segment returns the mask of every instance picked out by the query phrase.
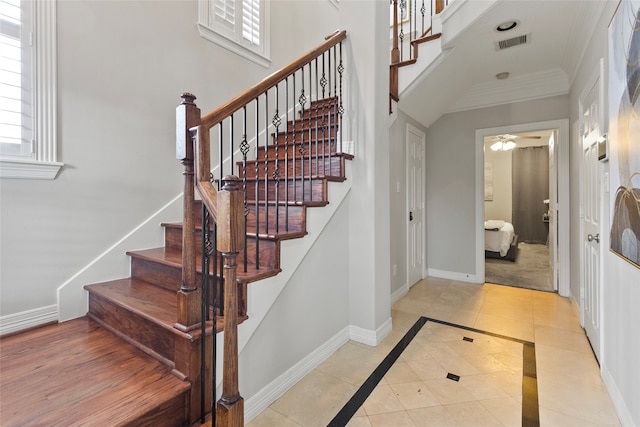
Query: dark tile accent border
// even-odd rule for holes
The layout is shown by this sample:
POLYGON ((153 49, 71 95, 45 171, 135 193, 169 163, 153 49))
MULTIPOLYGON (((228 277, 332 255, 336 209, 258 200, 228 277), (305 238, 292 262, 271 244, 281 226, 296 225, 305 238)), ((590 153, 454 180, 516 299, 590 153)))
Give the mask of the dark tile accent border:
MULTIPOLYGON (((539 414, 535 346, 533 342, 523 340, 435 319, 421 316, 391 351, 339 412, 330 422, 327 427, 336 427, 345 426, 366 400, 378 384, 417 334, 428 321, 499 338, 523 344, 523 368, 522 391, 522 427, 540 427, 539 414)), ((470 341, 465 336, 464 341, 470 341)), ((456 376, 448 373, 447 378, 451 375, 456 376)))
POLYGON ((373 372, 345 405, 331 421, 327 427, 334 427, 345 426, 362 405, 385 375, 396 361, 400 355, 410 343, 427 321, 428 319, 421 316, 418 320, 409 330, 373 372))

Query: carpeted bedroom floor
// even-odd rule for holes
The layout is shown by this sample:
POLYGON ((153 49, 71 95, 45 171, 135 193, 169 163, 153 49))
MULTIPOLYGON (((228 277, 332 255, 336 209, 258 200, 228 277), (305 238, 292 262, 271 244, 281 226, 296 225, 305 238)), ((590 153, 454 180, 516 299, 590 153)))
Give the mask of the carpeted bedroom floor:
POLYGON ((549 260, 549 250, 547 245, 519 243, 518 252, 515 262, 498 259, 485 259, 485 282, 538 290, 553 292, 552 272, 549 260))

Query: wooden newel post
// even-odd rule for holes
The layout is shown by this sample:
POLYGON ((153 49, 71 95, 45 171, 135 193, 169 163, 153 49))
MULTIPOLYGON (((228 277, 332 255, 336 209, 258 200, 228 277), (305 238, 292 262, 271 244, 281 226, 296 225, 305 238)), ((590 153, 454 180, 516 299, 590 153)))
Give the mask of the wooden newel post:
POLYGON ((226 427, 242 427, 244 423, 244 402, 239 392, 238 381, 238 343, 237 326, 238 322, 237 295, 237 255, 244 246, 244 206, 243 195, 240 190, 239 179, 234 176, 226 176, 223 180, 223 187, 218 193, 218 208, 217 237, 218 249, 222 254, 224 261, 224 347, 222 395, 217 404, 216 412, 218 425, 226 427))
POLYGON ((192 137, 190 129, 200 124, 200 110, 194 102, 196 97, 189 93, 183 93, 181 103, 176 110, 176 155, 184 166, 183 223, 182 248, 182 282, 181 287, 177 294, 177 319, 175 327, 183 331, 187 331, 197 328, 201 321, 201 292, 196 279, 196 249, 195 245, 194 194, 194 154, 192 137))

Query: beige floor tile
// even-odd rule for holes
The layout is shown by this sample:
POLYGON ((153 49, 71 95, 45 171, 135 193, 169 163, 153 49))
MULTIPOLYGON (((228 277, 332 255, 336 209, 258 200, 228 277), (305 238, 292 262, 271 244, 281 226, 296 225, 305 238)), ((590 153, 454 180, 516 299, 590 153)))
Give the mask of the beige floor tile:
POLYGON ((604 386, 598 387, 586 386, 582 384, 578 385, 564 378, 560 378, 556 380, 542 378, 538 378, 539 406, 579 419, 605 426, 612 425, 618 425, 618 420, 612 403, 604 386))
POLYGON ((407 363, 410 368, 414 371, 420 380, 440 379, 445 378, 448 373, 446 369, 435 360, 429 357, 425 358, 409 360, 407 363))
POLYGON ((271 427, 275 426, 284 427, 298 427, 301 425, 294 422, 283 415, 269 408, 268 408, 247 424, 247 427, 271 427))
POLYGON ((399 412, 395 412, 376 415, 370 416, 369 419, 373 427, 415 427, 415 425, 410 417, 405 410, 399 412))
POLYGON ((392 330, 400 332, 404 334, 413 326, 420 317, 420 315, 413 313, 409 313, 399 310, 393 308, 391 309, 392 323, 392 330))
POLYGON ((440 358, 434 357, 442 366, 448 373, 452 373, 460 376, 467 375, 474 375, 482 373, 466 359, 462 357, 446 357, 440 358))
POLYGON ((328 358, 315 369, 348 382, 359 387, 373 371, 386 356, 375 351, 373 347, 350 341, 328 358))
POLYGON ((480 426, 487 427, 492 426, 503 427, 501 422, 495 417, 477 401, 468 402, 446 405, 445 408, 460 427, 476 427, 480 426))
POLYGON ((439 401, 422 381, 417 382, 397 384, 389 385, 398 398, 404 409, 415 409, 440 405, 439 401))
POLYGON ((536 326, 535 331, 535 340, 536 344, 545 345, 578 352, 592 353, 592 350, 584 332, 575 332, 553 327, 545 326, 536 326))
POLYGON ((486 374, 489 378, 505 392, 508 396, 517 397, 522 396, 522 371, 504 371, 502 372, 497 372, 486 374))
POLYGON ((417 427, 457 427, 458 425, 445 408, 444 406, 436 406, 434 407, 417 409, 413 410, 408 410, 407 412, 416 426, 417 427))
POLYGON ((465 402, 474 401, 477 399, 463 386, 458 382, 444 378, 446 379, 441 379, 427 380, 423 381, 429 389, 443 405, 465 402))
POLYGON ((594 386, 601 387, 603 383, 600 374, 600 369, 593 355, 589 353, 578 352, 540 344, 536 344, 536 362, 538 373, 538 378, 544 379, 565 378, 570 378, 571 382, 577 385, 582 384, 588 386, 594 386))
POLYGON ((416 382, 421 380, 414 370, 411 368, 407 362, 397 361, 388 371, 384 378, 387 384, 396 384, 416 382))
POLYGON ((367 416, 355 416, 345 425, 348 427, 370 427, 372 426, 367 416))
POLYGON ((468 390, 477 400, 509 397, 509 394, 497 383, 494 380, 489 374, 481 374, 479 375, 462 376, 460 379, 460 384, 468 390))
POLYGON ((511 319, 484 313, 480 313, 477 317, 474 327, 481 330, 495 333, 509 337, 530 341, 534 341, 534 328, 532 319, 529 321, 515 322, 511 319))
MULTIPOLYGON (((503 371, 511 369, 503 363, 497 358, 493 355, 484 353, 478 353, 476 354, 472 354, 465 356, 465 360, 475 368, 481 373, 485 373, 498 372, 503 371)), ((522 365, 522 357, 520 354, 520 363, 517 363, 517 361, 513 361, 516 367, 516 369, 520 370, 522 365)), ((517 356, 514 357, 517 359, 517 356)))
POLYGON ((378 385, 368 397, 363 406, 368 416, 404 410, 404 408, 401 403, 396 394, 389 385, 378 385))
POLYGON ((558 426, 567 427, 601 427, 602 425, 591 422, 587 420, 570 416, 560 412, 542 407, 539 408, 540 424, 541 427, 554 427, 558 426))
POLYGON ((479 311, 478 309, 472 310, 465 309, 460 306, 452 305, 442 305, 435 302, 424 311, 424 316, 435 319, 452 323, 459 325, 468 326, 472 327, 477 319, 479 311))
POLYGON ((521 425, 522 417, 522 413, 521 402, 511 397, 507 397, 505 398, 500 398, 480 400, 480 404, 505 426, 517 426, 521 425))
POLYGON ((305 427, 324 426, 332 419, 357 390, 356 386, 319 371, 315 370, 306 376, 270 406, 273 410, 284 415, 289 419, 305 427))

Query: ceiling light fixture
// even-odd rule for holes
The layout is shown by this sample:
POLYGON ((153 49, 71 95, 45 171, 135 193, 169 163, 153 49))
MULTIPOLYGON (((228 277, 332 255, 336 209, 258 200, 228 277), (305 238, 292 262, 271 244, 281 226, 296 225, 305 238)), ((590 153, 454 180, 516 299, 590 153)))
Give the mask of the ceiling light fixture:
POLYGON ((506 141, 498 141, 491 145, 490 147, 492 151, 509 151, 515 148, 517 144, 513 141, 509 140, 506 141))
POLYGON ((518 21, 514 20, 510 20, 512 21, 507 21, 502 23, 496 27, 496 31, 501 32, 512 30, 518 26, 518 21))

